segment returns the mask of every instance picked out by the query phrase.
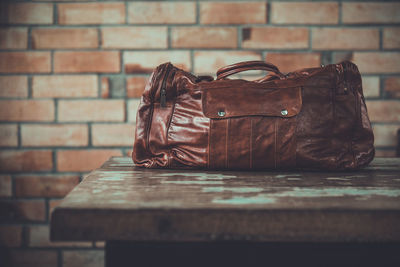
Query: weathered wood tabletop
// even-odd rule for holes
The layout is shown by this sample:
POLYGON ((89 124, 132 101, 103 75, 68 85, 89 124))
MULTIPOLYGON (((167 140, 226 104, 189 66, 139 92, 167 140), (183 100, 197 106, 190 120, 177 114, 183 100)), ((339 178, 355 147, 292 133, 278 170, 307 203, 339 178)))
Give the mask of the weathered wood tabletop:
POLYGON ((377 158, 365 169, 353 172, 251 172, 215 171, 151 170, 134 167, 130 157, 113 157, 100 168, 90 173, 65 199, 53 212, 51 223, 51 235, 53 240, 76 240, 187 241, 244 240, 271 242, 277 241, 290 242, 310 242, 320 241, 327 242, 380 241, 387 242, 400 242, 400 158, 377 158))

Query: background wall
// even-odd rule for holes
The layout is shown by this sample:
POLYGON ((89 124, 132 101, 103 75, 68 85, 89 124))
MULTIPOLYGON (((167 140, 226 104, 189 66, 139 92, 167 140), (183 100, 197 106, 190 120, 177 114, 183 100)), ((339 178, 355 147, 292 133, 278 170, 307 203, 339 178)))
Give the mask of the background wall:
POLYGON ((351 59, 358 65, 363 75, 363 82, 370 118, 373 122, 376 139, 377 156, 395 156, 396 132, 400 127, 400 2, 327 1, 313 2, 252 1, 140 2, 116 1, 37 1, 1 2, 0 10, 0 159, 0 262, 7 259, 16 266, 101 266, 103 262, 103 243, 50 243, 49 238, 49 221, 51 209, 80 181, 81 175, 97 167, 109 157, 115 155, 129 155, 132 146, 136 111, 141 93, 149 73, 156 65, 168 61, 197 74, 216 70, 224 65, 246 60, 266 60, 274 63, 285 72, 300 68, 339 62, 344 59, 351 59))

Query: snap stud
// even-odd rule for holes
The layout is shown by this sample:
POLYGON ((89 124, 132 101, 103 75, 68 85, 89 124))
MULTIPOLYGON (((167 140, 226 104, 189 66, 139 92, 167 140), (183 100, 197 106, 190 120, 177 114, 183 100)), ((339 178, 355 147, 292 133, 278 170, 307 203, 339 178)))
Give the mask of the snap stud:
POLYGON ((223 117, 224 117, 226 113, 224 112, 226 111, 221 110, 219 111, 218 112, 218 116, 223 117))
POLYGON ((281 111, 281 115, 286 116, 288 113, 289 112, 285 109, 284 109, 282 110, 281 111))

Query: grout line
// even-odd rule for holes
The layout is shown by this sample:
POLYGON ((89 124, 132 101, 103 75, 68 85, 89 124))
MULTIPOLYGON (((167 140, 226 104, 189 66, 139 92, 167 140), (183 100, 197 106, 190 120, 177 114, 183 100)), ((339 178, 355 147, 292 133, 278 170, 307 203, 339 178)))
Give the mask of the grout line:
POLYGON ((59 117, 58 113, 59 105, 59 99, 54 99, 53 103, 54 105, 54 121, 51 122, 54 123, 59 123, 58 117, 59 117))
POLYGON ((242 46, 243 38, 243 27, 239 26, 238 26, 236 30, 237 32, 237 49, 243 50, 242 46))
POLYGON ((103 99, 102 96, 102 81, 103 75, 99 74, 100 75, 96 75, 97 81, 97 92, 98 96, 93 99, 103 99))
POLYGON ((268 2, 266 2, 266 24, 269 25, 271 21, 271 15, 272 13, 271 8, 271 4, 268 0, 268 2))
POLYGON ((50 207, 49 200, 46 196, 46 198, 44 198, 45 208, 45 222, 50 224, 50 207))
POLYGON ((103 50, 102 34, 102 31, 100 27, 96 27, 97 31, 97 44, 98 48, 96 49, 103 50))
POLYGON ((32 74, 28 74, 30 75, 27 75, 27 81, 28 85, 27 83, 28 94, 27 98, 30 99, 34 98, 32 97, 33 93, 32 85, 33 81, 32 81, 33 79, 32 74))
POLYGON ((196 12, 195 16, 196 22, 195 21, 196 26, 200 25, 200 4, 199 0, 196 0, 195 7, 196 10, 194 11, 196 12))
POLYGON ((194 53, 196 52, 192 49, 191 51, 190 49, 190 63, 191 65, 190 70, 193 74, 195 70, 195 58, 194 53))
POLYGON ((87 125, 87 126, 88 142, 87 147, 91 149, 93 148, 92 137, 92 124, 93 124, 92 122, 88 122, 87 125))
POLYGON ((170 26, 168 26, 167 29, 167 49, 170 50, 171 50, 172 46, 172 33, 171 35, 172 30, 170 26))
MULTIPOLYGON (((386 99, 386 96, 384 88, 386 86, 384 86, 386 78, 385 78, 378 76, 379 80, 379 99, 386 99)), ((392 100, 391 98, 390 100, 392 100)))
POLYGON ((59 248, 58 250, 57 248, 57 263, 58 267, 63 267, 63 250, 59 248))
POLYGON ((58 5, 55 3, 53 3, 53 23, 54 25, 58 25, 58 5))
POLYGON ((33 48, 32 32, 32 27, 28 27, 27 32, 27 49, 22 49, 23 51, 27 50, 31 50, 33 49, 32 46, 33 48))
POLYGON ((22 233, 21 231, 22 238, 21 240, 22 246, 20 247, 24 248, 28 248, 29 246, 29 237, 28 226, 29 225, 26 224, 22 225, 22 233))
POLYGON ((21 123, 17 123, 17 147, 20 148, 22 147, 22 140, 21 127, 21 123))
POLYGON ((129 24, 128 19, 129 15, 128 8, 129 6, 128 1, 124 1, 125 13, 125 24, 127 25, 129 24))

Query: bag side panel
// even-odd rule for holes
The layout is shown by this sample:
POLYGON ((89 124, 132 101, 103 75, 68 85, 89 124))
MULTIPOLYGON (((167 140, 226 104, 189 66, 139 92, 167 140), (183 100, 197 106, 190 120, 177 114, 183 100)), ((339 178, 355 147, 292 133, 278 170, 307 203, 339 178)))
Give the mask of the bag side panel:
POLYGON ((135 164, 139 166, 150 168, 164 167, 168 166, 169 155, 163 148, 165 147, 165 143, 166 129, 165 120, 168 120, 172 109, 172 104, 160 111, 160 104, 156 102, 156 98, 165 75, 168 63, 158 66, 152 74, 146 86, 138 109, 136 121, 135 141, 132 154, 132 158, 135 164))
POLYGON ((210 119, 204 116, 202 105, 202 92, 196 89, 196 85, 193 77, 186 74, 187 72, 179 71, 175 77, 175 82, 177 90, 177 94, 176 101, 173 112, 167 132, 168 147, 171 152, 171 156, 170 167, 175 168, 208 168, 208 152, 210 119))
POLYGON ((297 134, 297 167, 303 169, 348 170, 353 170, 366 165, 372 160, 374 152, 373 143, 373 136, 362 94, 361 81, 361 77, 355 65, 349 62, 327 66, 324 72, 320 71, 315 77, 311 76, 304 87, 303 96, 303 107, 298 117, 297 134), (330 76, 332 81, 332 86, 320 86, 319 80, 323 76, 330 76))
POLYGON ((345 70, 345 80, 349 87, 354 93, 356 104, 356 117, 357 119, 354 128, 353 136, 351 145, 354 155, 354 168, 360 168, 365 166, 369 164, 373 159, 375 154, 374 141, 374 137, 373 132, 370 121, 368 115, 364 97, 363 93, 361 76, 357 67, 355 64, 346 61, 342 63, 345 70))

